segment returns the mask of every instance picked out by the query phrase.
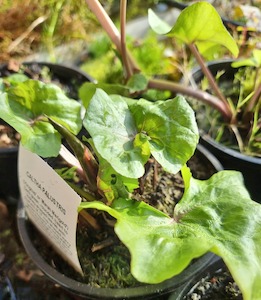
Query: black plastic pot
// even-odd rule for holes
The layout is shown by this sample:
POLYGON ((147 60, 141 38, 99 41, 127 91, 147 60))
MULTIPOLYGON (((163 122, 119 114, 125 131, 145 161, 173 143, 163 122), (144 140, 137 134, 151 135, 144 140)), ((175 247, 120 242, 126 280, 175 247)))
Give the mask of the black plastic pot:
MULTIPOLYGON (((15 201, 19 195, 19 191, 17 173, 17 161, 18 147, 14 147, 10 148, 0 148, 0 197, 4 197, 9 199, 9 201, 15 201)), ((38 71, 44 66, 48 67, 52 75, 52 79, 57 80, 64 85, 71 81, 69 90, 68 88, 68 95, 73 98, 77 96, 77 89, 85 82, 89 82, 93 80, 89 75, 76 68, 68 67, 64 65, 50 63, 40 62, 28 62, 21 65, 30 68, 26 73, 30 78, 30 72, 38 71)), ((15 73, 12 71, 8 71, 8 65, 4 64, 0 66, 0 77, 8 76, 10 74, 15 73)))
POLYGON ((15 201, 15 198, 18 196, 19 192, 18 184, 17 171, 17 151, 18 151, 17 147, 14 147, 10 148, 0 148, 0 197, 10 197, 10 201, 15 201))
MULTIPOLYGON (((229 148, 215 141, 207 134, 200 127, 201 135, 200 143, 206 147, 210 151, 218 158, 226 170, 227 169, 237 170, 243 173, 245 184, 253 200, 257 202, 261 203, 261 186, 260 182, 261 174, 261 158, 256 157, 248 156, 237 151, 229 148)), ((231 67, 232 60, 227 60, 223 61, 218 61, 209 63, 208 66, 211 72, 215 75, 218 71, 222 70, 226 70, 225 74, 222 76, 222 80, 228 80, 232 81, 234 75, 237 69, 231 67)), ((199 68, 193 72, 193 75, 195 82, 199 82, 204 76, 199 68)))
MULTIPOLYGON (((208 253, 195 261, 185 270, 180 274, 159 284, 151 285, 144 285, 139 287, 115 289, 109 288, 102 288, 92 287, 87 284, 81 283, 60 273, 46 262, 38 252, 31 239, 31 235, 30 230, 32 229, 32 225, 28 219, 22 201, 19 202, 17 217, 18 229, 23 246, 30 257, 42 272, 48 276, 51 280, 72 293, 87 299, 136 299, 166 299, 167 295, 175 290, 197 274, 206 268, 215 256, 211 253, 208 253)), ((212 167, 211 169, 218 171, 223 169, 219 161, 207 150, 203 146, 199 145, 197 151, 200 160, 203 159, 204 163, 212 167)))
MULTIPOLYGON (((223 261, 220 257, 216 256, 209 265, 202 273, 198 274, 193 278, 191 279, 182 286, 172 293, 168 299, 169 300, 183 300, 185 296, 189 296, 191 297, 191 295, 194 291, 194 290, 201 279, 206 277, 207 276, 211 277, 219 274, 224 270, 226 269, 225 265, 223 261)), ((221 291, 220 294, 220 299, 223 299, 223 295, 221 291)), ((206 299, 210 299, 209 297, 206 299)), ((219 291, 214 291, 217 292, 219 291)))

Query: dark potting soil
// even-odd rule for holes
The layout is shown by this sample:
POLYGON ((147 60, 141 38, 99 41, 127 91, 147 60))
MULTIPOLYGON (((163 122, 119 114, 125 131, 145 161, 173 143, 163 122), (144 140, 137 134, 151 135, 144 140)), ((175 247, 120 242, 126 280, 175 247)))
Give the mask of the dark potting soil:
MULTIPOLYGON (((139 286, 142 284, 136 281, 130 272, 130 255, 128 249, 120 242, 113 229, 114 219, 104 212, 88 210, 102 225, 102 230, 97 233, 92 230, 88 227, 83 225, 80 218, 77 233, 77 247, 79 259, 85 276, 82 276, 73 270, 52 248, 39 233, 35 229, 33 232, 35 246, 45 260, 52 266, 56 268, 62 273, 69 277, 96 287, 119 288, 134 286, 139 286)), ((182 178, 180 174, 172 175, 162 171, 158 166, 152 165, 151 170, 146 178, 146 184, 142 195, 138 200, 143 200, 162 211, 172 216, 176 204, 183 195, 184 187, 182 178), (155 181, 155 177, 159 177, 156 185, 155 181)), ((192 170, 198 170, 193 172, 194 177, 201 179, 209 178, 215 171, 209 163, 202 163, 198 155, 194 155, 188 164, 192 170)))
POLYGON ((183 297, 183 300, 243 300, 242 294, 226 267, 222 267, 213 274, 209 274, 194 285, 187 295, 183 297))

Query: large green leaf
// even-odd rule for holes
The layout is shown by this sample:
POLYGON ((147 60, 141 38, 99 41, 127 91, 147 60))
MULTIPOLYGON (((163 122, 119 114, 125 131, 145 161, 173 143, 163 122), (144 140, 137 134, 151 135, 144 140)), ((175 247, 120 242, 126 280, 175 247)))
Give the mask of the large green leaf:
POLYGON ((197 2, 189 6, 182 11, 172 29, 165 23, 157 18, 157 17, 151 10, 149 13, 150 26, 154 29, 153 30, 160 34, 167 34, 178 39, 187 44, 191 44, 195 43, 198 47, 201 53, 203 53, 215 45, 223 45, 235 56, 237 56, 239 51, 235 41, 225 27, 218 13, 212 5, 205 1, 197 2))
POLYGON ((136 178, 141 177, 144 172, 144 164, 148 158, 144 158, 139 147, 135 147, 133 142, 137 133, 138 133, 132 116, 125 101, 120 97, 114 97, 113 101, 103 90, 97 89, 87 108, 83 124, 92 137, 93 142, 96 149, 101 156, 110 163, 113 168, 120 174, 127 177, 136 178))
POLYGON ((244 186, 241 173, 233 171, 221 171, 205 181, 200 181, 189 177, 188 172, 185 174, 187 187, 182 200, 176 205, 173 219, 144 203, 133 200, 118 199, 114 201, 112 207, 107 206, 100 202, 82 203, 79 209, 88 208, 96 208, 107 212, 117 219, 115 230, 120 239, 129 248, 131 255, 131 272, 140 281, 150 283, 157 283, 180 273, 194 259, 209 251, 213 252, 221 256, 224 260, 242 291, 245 300, 261 300, 261 290, 260 286, 261 276, 261 206, 250 199, 249 195, 244 186))
POLYGON ((1 106, 0 117, 12 126, 17 131, 21 134, 21 142, 26 148, 43 157, 56 156, 58 155, 61 143, 61 139, 60 135, 47 120, 46 115, 57 121, 76 135, 80 129, 82 124, 80 112, 82 106, 76 101, 68 98, 59 87, 51 84, 46 84, 32 79, 18 83, 9 89, 6 94, 1 94, 0 101, 1 106))
POLYGON ((85 127, 91 135, 95 148, 101 157, 109 162, 113 168, 120 174, 129 178, 140 178, 144 173, 144 165, 152 154, 161 165, 167 170, 173 173, 178 172, 181 168, 194 153, 198 140, 198 131, 193 111, 182 96, 169 100, 152 102, 142 99, 135 101, 128 101, 119 96, 109 96, 103 91, 98 88, 87 109, 83 123, 85 127))
POLYGON ((194 112, 182 96, 175 97, 177 98, 164 101, 151 102, 141 99, 130 105, 130 109, 134 118, 138 131, 149 137, 148 140, 150 151, 153 156, 163 167, 166 171, 173 173, 177 173, 181 168, 190 158, 193 154, 196 148, 198 141, 198 129, 195 119, 194 112))

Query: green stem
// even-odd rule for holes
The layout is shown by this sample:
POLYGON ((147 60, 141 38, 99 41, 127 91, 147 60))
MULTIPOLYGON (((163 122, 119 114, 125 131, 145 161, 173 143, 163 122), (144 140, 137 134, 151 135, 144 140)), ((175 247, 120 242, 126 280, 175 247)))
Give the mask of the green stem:
POLYGON ((98 200, 94 197, 89 193, 85 191, 80 187, 75 184, 71 183, 70 181, 66 181, 67 184, 79 195, 83 198, 87 200, 88 201, 93 201, 98 200))
POLYGON ((59 0, 55 5, 52 13, 50 22, 48 26, 45 31, 45 35, 47 43, 47 47, 51 58, 51 61, 55 61, 55 56, 54 49, 53 38, 56 26, 57 26, 58 20, 60 13, 62 7, 65 1, 66 0, 59 0))
POLYGON ((253 110, 257 102, 258 101, 261 94, 261 82, 255 90, 254 94, 251 99, 248 103, 247 107, 245 111, 245 115, 249 112, 253 110))

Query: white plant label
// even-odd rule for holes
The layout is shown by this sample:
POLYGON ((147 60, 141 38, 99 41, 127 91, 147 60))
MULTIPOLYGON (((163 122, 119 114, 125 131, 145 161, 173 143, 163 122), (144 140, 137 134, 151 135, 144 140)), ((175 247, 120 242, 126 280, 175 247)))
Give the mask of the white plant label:
POLYGON ((46 162, 37 155, 20 146, 19 151, 18 165, 19 169, 19 181, 21 196, 27 213, 29 218, 38 229, 49 241, 56 250, 74 269, 82 274, 82 269, 78 257, 76 247, 76 231, 78 215, 77 209, 81 202, 81 198, 46 162))

